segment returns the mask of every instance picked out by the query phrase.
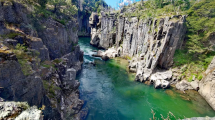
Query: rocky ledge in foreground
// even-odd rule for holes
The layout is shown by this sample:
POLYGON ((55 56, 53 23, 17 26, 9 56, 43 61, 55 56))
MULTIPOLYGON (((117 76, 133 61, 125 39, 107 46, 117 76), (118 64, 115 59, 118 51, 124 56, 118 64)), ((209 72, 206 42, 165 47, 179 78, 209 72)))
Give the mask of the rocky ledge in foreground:
POLYGON ((194 117, 192 118, 188 118, 182 120, 215 120, 215 117, 194 117))
POLYGON ((29 107, 28 103, 24 102, 0 102, 0 118, 1 120, 5 119, 16 120, 43 120, 43 118, 42 111, 37 109, 37 107, 36 106, 30 107, 29 107))

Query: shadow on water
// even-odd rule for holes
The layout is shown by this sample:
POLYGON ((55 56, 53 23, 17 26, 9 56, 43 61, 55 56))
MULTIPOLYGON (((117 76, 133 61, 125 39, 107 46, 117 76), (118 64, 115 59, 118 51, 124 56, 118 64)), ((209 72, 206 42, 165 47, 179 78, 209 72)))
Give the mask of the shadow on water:
POLYGON ((206 116, 214 116, 215 113, 209 105, 197 94, 199 93, 192 92, 188 95, 184 95, 176 92, 172 89, 165 90, 161 89, 154 89, 153 86, 148 86, 138 82, 134 82, 134 74, 129 74, 126 69, 127 61, 119 59, 106 61, 102 61, 100 58, 96 58, 92 57, 93 51, 98 49, 89 44, 90 38, 83 37, 79 39, 79 44, 81 48, 84 52, 84 61, 83 68, 81 72, 77 77, 81 84, 79 90, 80 88, 80 96, 85 102, 84 108, 88 108, 89 112, 86 120, 143 120, 147 119, 152 118, 151 108, 156 112, 156 117, 162 118, 160 116, 161 113, 165 117, 169 111, 173 113, 177 118, 191 117, 206 116), (89 64, 93 61, 96 65, 89 64))

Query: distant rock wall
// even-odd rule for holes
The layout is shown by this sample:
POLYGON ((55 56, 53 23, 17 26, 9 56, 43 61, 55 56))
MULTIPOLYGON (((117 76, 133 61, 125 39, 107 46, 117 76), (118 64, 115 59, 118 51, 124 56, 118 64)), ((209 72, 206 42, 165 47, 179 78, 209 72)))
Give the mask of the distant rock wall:
MULTIPOLYGON (((108 55, 111 56, 118 56, 128 58, 133 58, 130 62, 129 69, 132 71, 137 73, 136 80, 143 82, 143 81, 150 80, 150 76, 155 72, 157 67, 164 69, 168 69, 172 66, 173 62, 173 57, 176 49, 180 49, 183 43, 186 31, 186 27, 185 23, 186 21, 186 17, 181 15, 151 19, 140 20, 136 17, 128 18, 124 17, 123 13, 119 14, 115 13, 106 14, 108 13, 101 12, 100 16, 96 13, 92 13, 90 18, 91 32, 91 44, 100 48, 107 49, 114 46, 115 51, 114 55, 108 55)), ((157 79, 162 80, 170 77, 158 77, 154 78, 157 82, 157 79)))

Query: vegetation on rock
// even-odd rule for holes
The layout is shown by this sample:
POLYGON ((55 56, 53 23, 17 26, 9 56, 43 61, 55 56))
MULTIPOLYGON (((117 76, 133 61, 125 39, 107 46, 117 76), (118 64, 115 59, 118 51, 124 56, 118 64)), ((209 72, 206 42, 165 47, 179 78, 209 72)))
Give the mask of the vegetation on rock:
POLYGON ((201 80, 203 75, 202 73, 206 70, 211 61, 215 55, 214 43, 212 42, 214 38, 215 28, 214 24, 215 22, 215 16, 214 12, 215 10, 214 5, 215 7, 215 1, 213 0, 203 0, 199 2, 195 2, 195 4, 188 10, 186 12, 188 16, 187 19, 187 24, 188 30, 187 32, 186 43, 182 49, 183 50, 178 50, 175 54, 174 60, 175 66, 180 66, 184 65, 187 66, 185 70, 182 71, 182 77, 187 79, 189 82, 194 75, 198 80, 201 80))

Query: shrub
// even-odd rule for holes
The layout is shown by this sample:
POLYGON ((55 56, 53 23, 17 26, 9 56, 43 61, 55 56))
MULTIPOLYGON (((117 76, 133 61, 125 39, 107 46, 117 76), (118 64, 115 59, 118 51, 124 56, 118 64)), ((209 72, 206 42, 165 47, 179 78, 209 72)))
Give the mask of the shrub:
POLYGON ((190 63, 192 59, 191 54, 190 54, 185 50, 176 50, 175 53, 173 61, 174 59, 174 66, 180 66, 185 64, 189 64, 190 63))

